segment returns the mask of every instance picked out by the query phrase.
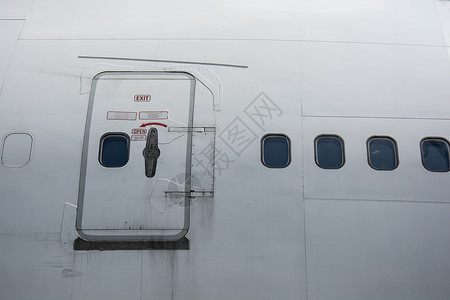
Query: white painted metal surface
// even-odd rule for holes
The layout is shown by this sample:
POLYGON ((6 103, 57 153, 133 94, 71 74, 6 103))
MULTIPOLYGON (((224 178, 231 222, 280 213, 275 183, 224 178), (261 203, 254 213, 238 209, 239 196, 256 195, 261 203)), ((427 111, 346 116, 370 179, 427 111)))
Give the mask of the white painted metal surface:
MULTIPOLYGON (((25 133, 32 137, 31 159, 20 167, 0 166, 0 299, 446 299, 450 298, 449 222, 449 173, 429 172, 421 163, 420 141, 425 137, 450 138, 449 124, 450 68, 446 1, 411 0, 379 1, 351 1, 215 2, 87 1, 34 0, 0 2, 0 150, 9 133, 25 133), (83 141, 95 74, 114 71, 139 72, 190 72, 195 78, 191 162, 192 184, 189 212, 189 250, 73 250, 83 168, 83 141), (399 167, 392 171, 376 171, 367 164, 367 138, 376 135, 390 136, 398 143, 399 167), (345 165, 339 170, 326 170, 315 165, 314 139, 321 134, 338 134, 345 142, 345 165), (283 133, 291 139, 291 164, 285 169, 270 169, 261 164, 261 138, 268 133, 283 133)), ((147 206, 138 199, 134 208, 112 199, 115 208, 103 209, 107 202, 144 178, 129 183, 126 178, 106 174, 98 162, 99 140, 103 133, 120 131, 132 136, 131 130, 142 123, 135 121, 107 121, 108 111, 146 112, 154 110, 136 108, 145 102, 122 106, 120 92, 126 91, 113 83, 102 94, 120 101, 93 111, 97 128, 92 131, 86 168, 94 171, 85 178, 91 193, 97 185, 107 190, 110 180, 121 184, 110 184, 109 197, 90 210, 89 225, 103 235, 110 226, 137 237, 136 227, 149 225, 160 216, 163 206, 147 206), (118 228, 125 222, 134 222, 135 228, 118 228), (124 209, 136 212, 140 217, 122 213, 124 209)), ((167 112, 169 126, 185 127, 186 107, 177 101, 154 109, 167 112)), ((143 173, 143 142, 133 141, 130 161, 125 168, 133 177, 143 173)), ((173 164, 185 164, 187 138, 168 151, 178 158, 173 164)), ((163 160, 158 167, 168 166, 161 178, 178 180, 180 171, 163 160)), ((132 82, 125 89, 134 96, 151 94, 132 82)), ((8 158, 23 160, 24 149, 13 150, 6 144, 8 158)), ((157 85, 154 89, 175 95, 179 87, 157 85)), ((162 141, 173 133, 160 129, 162 141)), ((161 193, 178 186, 167 184, 161 193)), ((182 87, 181 100, 190 88, 182 87)))

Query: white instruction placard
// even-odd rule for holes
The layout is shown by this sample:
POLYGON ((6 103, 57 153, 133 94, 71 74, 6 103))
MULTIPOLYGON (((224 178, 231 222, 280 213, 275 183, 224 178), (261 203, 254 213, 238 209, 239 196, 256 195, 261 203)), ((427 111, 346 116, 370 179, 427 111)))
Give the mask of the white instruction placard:
POLYGON ((142 111, 140 112, 139 113, 139 119, 142 120, 157 120, 168 119, 168 111, 142 111))
POLYGON ((107 119, 110 120, 133 120, 133 121, 137 119, 137 113, 135 112, 114 111, 108 111, 107 114, 107 119))

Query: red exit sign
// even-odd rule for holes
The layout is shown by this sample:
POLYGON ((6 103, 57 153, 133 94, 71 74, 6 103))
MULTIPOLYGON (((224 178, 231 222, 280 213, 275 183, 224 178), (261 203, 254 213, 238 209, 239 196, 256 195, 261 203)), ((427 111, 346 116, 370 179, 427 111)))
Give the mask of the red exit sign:
POLYGON ((150 102, 151 98, 151 95, 135 95, 134 97, 134 101, 137 102, 150 102))

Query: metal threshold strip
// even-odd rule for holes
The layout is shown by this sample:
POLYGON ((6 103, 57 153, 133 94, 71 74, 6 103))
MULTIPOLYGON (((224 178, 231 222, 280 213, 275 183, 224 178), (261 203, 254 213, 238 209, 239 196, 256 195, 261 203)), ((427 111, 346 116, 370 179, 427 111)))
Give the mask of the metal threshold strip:
POLYGON ((86 241, 80 238, 78 238, 74 241, 73 248, 76 251, 90 251, 95 250, 99 251, 130 250, 189 250, 190 248, 189 240, 185 236, 179 239, 174 241, 86 241))

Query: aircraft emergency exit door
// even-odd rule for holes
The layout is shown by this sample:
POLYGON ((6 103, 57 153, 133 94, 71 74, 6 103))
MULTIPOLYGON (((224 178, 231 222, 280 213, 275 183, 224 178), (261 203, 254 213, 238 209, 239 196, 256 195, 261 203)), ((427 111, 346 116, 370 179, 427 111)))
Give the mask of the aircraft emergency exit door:
POLYGON ((76 226, 79 235, 84 239, 92 241, 132 240, 175 240, 184 236, 189 228, 190 213, 191 173, 193 130, 195 87, 195 78, 188 73, 178 72, 105 72, 99 74, 93 79, 87 116, 82 157, 76 226))

